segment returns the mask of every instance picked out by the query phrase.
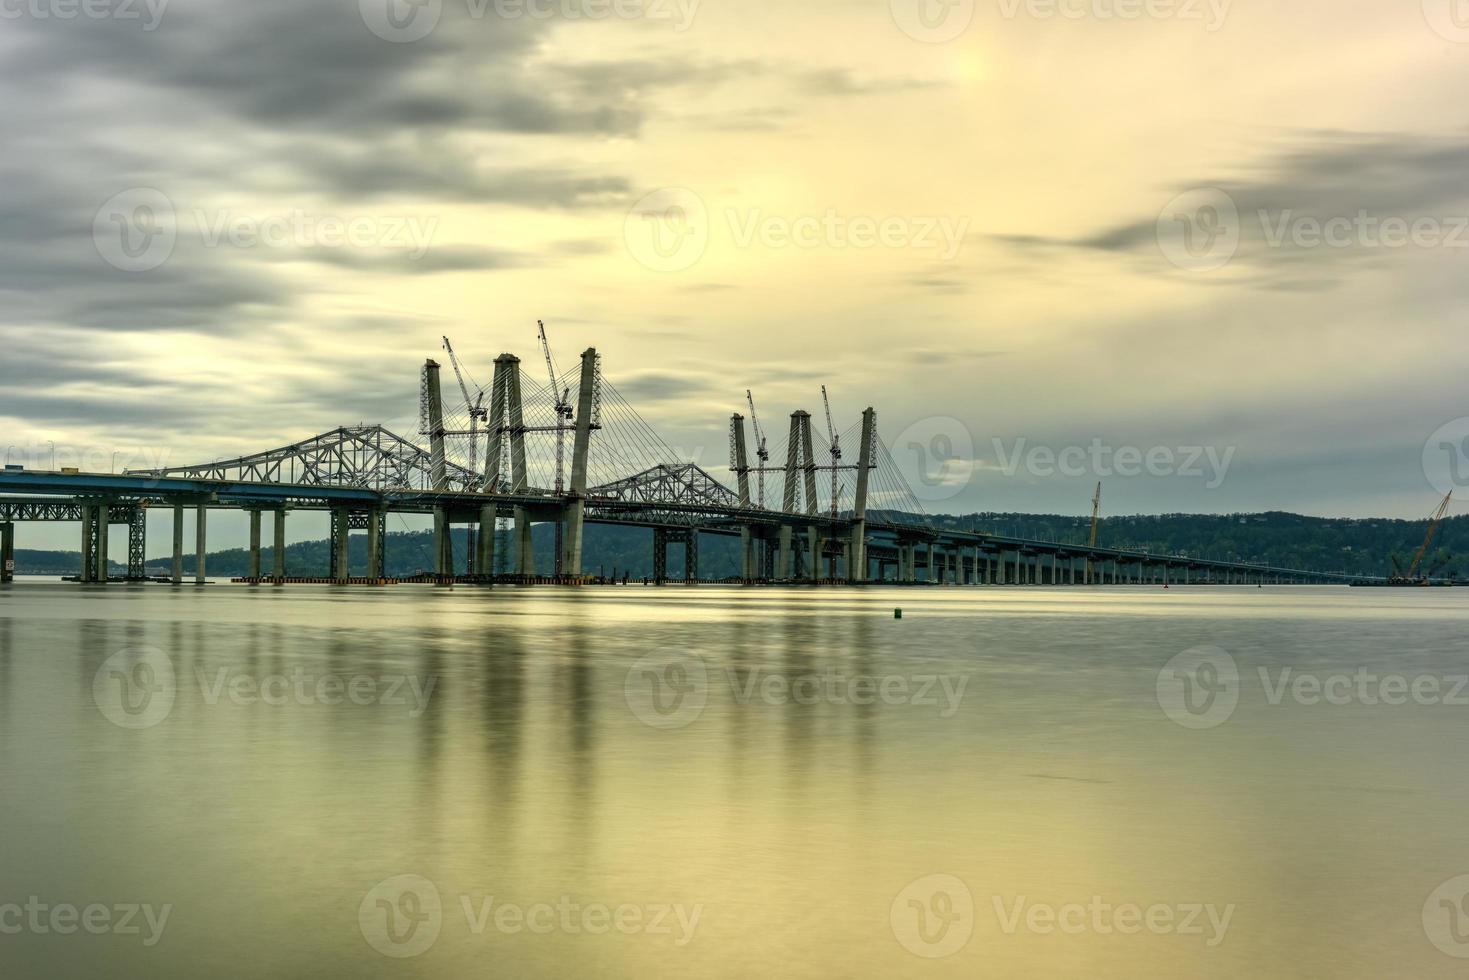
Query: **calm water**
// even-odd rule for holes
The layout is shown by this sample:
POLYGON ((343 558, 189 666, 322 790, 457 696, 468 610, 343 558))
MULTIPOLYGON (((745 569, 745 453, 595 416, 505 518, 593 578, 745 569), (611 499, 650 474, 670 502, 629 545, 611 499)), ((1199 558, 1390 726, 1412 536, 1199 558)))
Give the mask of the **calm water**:
POLYGON ((781 591, 723 589, 472 591, 110 587, 26 583, 0 593, 0 977, 875 977, 1463 977, 1469 948, 1466 758, 1469 718, 1468 592, 1225 589, 781 591))

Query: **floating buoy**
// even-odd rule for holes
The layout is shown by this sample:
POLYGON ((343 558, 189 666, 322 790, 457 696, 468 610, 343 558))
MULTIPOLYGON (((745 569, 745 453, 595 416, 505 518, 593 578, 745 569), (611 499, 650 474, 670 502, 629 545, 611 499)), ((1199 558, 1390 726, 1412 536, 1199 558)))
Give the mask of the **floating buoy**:
POLYGON ((899 620, 903 619, 903 613, 901 608, 896 608, 894 611, 894 619, 899 620))

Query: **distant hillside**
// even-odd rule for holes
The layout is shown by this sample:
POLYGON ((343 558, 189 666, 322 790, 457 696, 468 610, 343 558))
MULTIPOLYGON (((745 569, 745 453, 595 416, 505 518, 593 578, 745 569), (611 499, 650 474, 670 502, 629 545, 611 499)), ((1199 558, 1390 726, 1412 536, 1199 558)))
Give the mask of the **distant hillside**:
MULTIPOLYGON (((1408 562, 1423 540, 1427 522, 1384 519, 1350 520, 1306 517, 1284 513, 1236 515, 1165 515, 1104 518, 1100 525, 1099 544, 1115 548, 1358 574, 1387 574, 1391 553, 1408 562)), ((1019 537, 1079 543, 1086 541, 1090 519, 1064 515, 989 514, 908 516, 947 529, 977 530, 1019 537)), ((585 566, 589 574, 629 573, 634 579, 652 575, 651 530, 589 524, 586 529, 585 566)), ((1469 516, 1446 520, 1436 541, 1432 560, 1441 575, 1469 579, 1469 516)), ((403 578, 432 566, 431 532, 390 533, 387 537, 388 575, 403 578)), ((740 571, 737 539, 705 535, 700 542, 701 577, 730 578, 740 571)), ((22 574, 75 574, 81 565, 79 553, 17 550, 17 571, 22 574)), ((325 576, 329 568, 329 543, 322 539, 287 546, 288 567, 292 575, 325 576)), ((248 557, 244 548, 210 554, 207 572, 222 577, 246 574, 248 557)), ((533 536, 539 569, 549 571, 553 566, 554 528, 537 525, 533 536)), ((366 571, 366 535, 356 533, 350 546, 353 573, 366 571)), ((463 569, 468 535, 461 527, 452 535, 457 563, 463 569)), ((682 574, 682 548, 669 548, 669 574, 682 574)), ((149 569, 161 574, 168 572, 168 556, 150 558, 149 569)), ((274 558, 270 547, 264 548, 263 567, 268 572, 274 558)), ((498 555, 509 556, 508 541, 502 540, 498 555)), ((193 573, 193 558, 186 554, 185 571, 193 573)), ((114 574, 125 570, 113 560, 114 574)))

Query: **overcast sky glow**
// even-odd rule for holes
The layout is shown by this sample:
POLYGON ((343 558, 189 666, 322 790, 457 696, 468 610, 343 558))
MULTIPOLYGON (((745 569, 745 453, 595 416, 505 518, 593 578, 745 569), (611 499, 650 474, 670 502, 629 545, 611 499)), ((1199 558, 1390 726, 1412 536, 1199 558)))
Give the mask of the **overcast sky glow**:
POLYGON ((1436 444, 1469 436, 1464 329, 1469 251, 1468 23, 1453 18, 1453 0, 810 0, 0 0, 0 290, 0 431, 11 461, 95 467, 196 463, 286 444, 345 423, 380 422, 413 436, 419 366, 447 334, 482 384, 502 350, 536 359, 535 320, 546 320, 563 366, 595 344, 613 381, 669 443, 724 477, 726 421, 752 387, 772 431, 797 407, 818 413, 824 383, 846 428, 871 403, 895 456, 951 445, 961 459, 919 494, 933 511, 1085 512, 1096 480, 1106 479, 1109 513, 1288 509, 1318 515, 1426 517, 1436 502, 1436 444))

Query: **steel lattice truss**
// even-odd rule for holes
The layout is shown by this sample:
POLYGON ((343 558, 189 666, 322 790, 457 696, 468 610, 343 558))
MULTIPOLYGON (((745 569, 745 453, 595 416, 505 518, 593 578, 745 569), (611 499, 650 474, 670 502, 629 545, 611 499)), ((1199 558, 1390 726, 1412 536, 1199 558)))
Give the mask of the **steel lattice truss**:
POLYGON ((668 506, 671 510, 664 516, 670 524, 698 523, 699 514, 725 515, 741 509, 738 495, 694 463, 677 464, 662 464, 628 477, 590 489, 588 493, 589 503, 599 511, 614 516, 618 511, 617 503, 626 504, 644 519, 651 517, 649 507, 668 506))
MULTIPOLYGON (((196 466, 129 472, 154 477, 179 477, 233 482, 362 488, 378 492, 421 492, 433 490, 431 453, 380 426, 342 427, 294 445, 253 455, 196 466)), ((446 467, 450 492, 477 492, 482 479, 467 469, 448 460, 446 467)))

